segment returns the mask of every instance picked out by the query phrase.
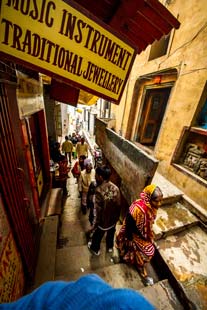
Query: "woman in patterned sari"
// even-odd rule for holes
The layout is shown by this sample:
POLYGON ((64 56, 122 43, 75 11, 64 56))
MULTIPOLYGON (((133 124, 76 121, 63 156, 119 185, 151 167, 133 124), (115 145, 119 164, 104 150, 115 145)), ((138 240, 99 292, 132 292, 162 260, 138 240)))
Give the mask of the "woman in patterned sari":
POLYGON ((121 259, 126 262, 135 265, 141 276, 143 280, 146 285, 153 285, 153 279, 148 276, 145 268, 145 264, 150 261, 154 254, 155 248, 153 243, 154 235, 152 230, 152 226, 156 217, 157 211, 160 205, 163 198, 163 194, 159 187, 153 184, 152 184, 145 187, 143 191, 140 195, 140 199, 134 201, 130 207, 122 226, 116 238, 116 245, 119 250, 121 259))

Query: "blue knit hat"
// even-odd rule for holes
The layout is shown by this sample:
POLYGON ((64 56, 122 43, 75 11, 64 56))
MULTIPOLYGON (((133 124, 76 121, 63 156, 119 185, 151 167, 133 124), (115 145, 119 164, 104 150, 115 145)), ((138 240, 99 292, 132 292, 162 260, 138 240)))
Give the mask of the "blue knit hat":
POLYGON ((55 281, 46 283, 41 286, 30 294, 21 298, 17 301, 9 304, 4 304, 0 305, 0 309, 39 309, 56 309, 79 310, 150 310, 155 309, 143 296, 134 290, 123 288, 118 289, 113 288, 105 282, 98 276, 94 274, 82 276, 79 280, 73 282, 55 281))

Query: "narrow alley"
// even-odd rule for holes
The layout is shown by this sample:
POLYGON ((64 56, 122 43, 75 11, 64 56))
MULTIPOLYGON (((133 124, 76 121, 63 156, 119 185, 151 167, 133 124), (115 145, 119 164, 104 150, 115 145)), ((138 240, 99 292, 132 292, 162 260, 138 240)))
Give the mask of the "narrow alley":
MULTIPOLYGON (((154 287, 145 287, 137 271, 133 267, 123 263, 119 263, 117 250, 114 248, 113 253, 107 253, 104 240, 101 245, 101 256, 94 256, 88 249, 86 232, 90 229, 90 224, 88 220, 88 214, 83 215, 81 211, 79 193, 75 179, 70 172, 67 186, 70 196, 65 198, 63 204, 62 211, 58 219, 58 215, 50 216, 45 219, 45 229, 49 226, 47 233, 43 231, 44 241, 40 248, 40 255, 37 270, 36 279, 36 287, 47 280, 45 277, 54 277, 54 280, 62 280, 67 281, 76 280, 84 274, 92 273, 96 273, 112 286, 117 288, 126 287, 141 291, 146 297, 150 299, 158 309, 183 309, 176 296, 169 284, 166 280, 159 282, 158 277, 152 267, 148 270, 157 283, 154 287), (56 226, 58 230, 56 237, 54 230, 54 221, 58 221, 56 226), (46 250, 49 244, 53 244, 53 248, 46 250), (41 258, 41 249, 43 249, 43 254, 41 258), (56 240, 57 244, 53 241, 56 240)), ((117 230, 119 229, 120 225, 117 225, 117 230)))
MULTIPOLYGON (((151 0, 101 0, 97 1, 67 0, 23 0, 13 1, 1 0, 0 6, 0 305, 24 301, 26 293, 40 294, 38 288, 63 285, 69 287, 71 282, 89 274, 97 274, 113 288, 130 288, 143 294, 157 310, 207 310, 207 77, 207 1, 151 0), (94 209, 94 234, 90 247, 89 238, 90 225, 88 212, 84 215, 87 202, 87 191, 89 186, 93 187, 90 202, 94 209), (95 172, 88 161, 88 157, 101 168, 96 170, 97 190, 93 183, 95 172), (106 230, 107 235, 101 243, 100 255, 98 241, 106 230), (149 259, 146 272, 142 266, 149 259), (78 187, 75 177, 83 181, 78 187), (76 159, 77 168, 72 171, 76 159), (129 261, 137 267, 124 263, 129 261), (117 242, 113 248, 113 237, 117 242)), ((31 298, 39 309, 46 299, 31 298)))
MULTIPOLYGON (((49 280, 60 280, 69 281, 76 280, 80 277, 86 274, 93 273, 97 274, 113 287, 118 288, 124 287, 133 289, 139 291, 158 309, 197 309, 193 303, 179 285, 177 281, 173 281, 173 273, 165 270, 167 265, 164 261, 164 255, 168 235, 172 236, 174 233, 174 238, 177 238, 178 232, 187 227, 197 226, 198 222, 197 218, 178 202, 181 197, 181 192, 158 174, 155 175, 154 182, 163 188, 164 196, 164 204, 168 205, 163 207, 154 228, 157 238, 157 249, 163 250, 162 254, 157 250, 155 262, 148 265, 148 274, 153 277, 155 284, 152 286, 145 287, 138 273, 134 267, 120 262, 117 249, 114 246, 113 253, 107 253, 104 239, 101 245, 101 256, 92 255, 87 246, 88 239, 87 232, 90 228, 90 224, 88 218, 88 214, 84 215, 81 210, 78 188, 76 180, 70 171, 67 183, 67 188, 70 196, 63 198, 62 208, 60 205, 60 189, 53 189, 54 193, 48 215, 45 219, 40 247, 40 253, 36 272, 35 287, 49 280), (175 208, 177 214, 174 216, 172 221, 167 221, 166 212, 170 214, 175 208), (165 242, 162 235, 166 236, 165 242), (165 217, 165 221, 163 223, 163 217, 165 217)), ((178 251, 171 249, 171 263, 176 270, 176 262, 178 251)), ((205 265, 201 262, 204 258, 201 253, 200 272, 202 273, 205 269, 205 265)), ((180 248, 180 255, 182 255, 185 249, 180 248)), ((118 223, 116 229, 118 232, 121 223, 118 223)), ((206 252, 201 243, 200 250, 206 252)), ((188 249, 189 258, 191 249, 188 249)), ((197 237, 203 232, 199 231, 197 237)), ((207 237, 202 235, 203 240, 207 237)), ((181 269, 182 277, 184 275, 181 269)))

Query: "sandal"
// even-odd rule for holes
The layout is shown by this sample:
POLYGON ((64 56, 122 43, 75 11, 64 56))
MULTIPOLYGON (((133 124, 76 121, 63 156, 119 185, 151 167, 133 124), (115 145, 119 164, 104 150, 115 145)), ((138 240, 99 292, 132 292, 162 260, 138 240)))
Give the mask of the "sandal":
POLYGON ((143 278, 144 285, 146 286, 150 286, 154 285, 154 281, 152 277, 146 276, 148 277, 143 278))

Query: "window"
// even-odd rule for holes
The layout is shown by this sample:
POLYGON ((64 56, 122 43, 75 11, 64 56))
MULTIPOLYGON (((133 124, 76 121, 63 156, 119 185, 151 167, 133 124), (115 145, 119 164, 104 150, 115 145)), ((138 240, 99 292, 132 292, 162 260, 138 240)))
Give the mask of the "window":
POLYGON ((185 173, 189 173, 191 177, 195 179, 202 184, 207 184, 207 141, 207 131, 203 129, 203 131, 198 128, 194 127, 185 127, 182 133, 175 152, 173 156, 172 162, 173 166, 182 171, 185 168, 185 173))
POLYGON ((170 36, 170 32, 168 35, 164 36, 158 41, 156 41, 152 44, 149 57, 149 61, 160 57, 166 54, 167 52, 170 36))
POLYGON ((174 155, 172 161, 173 166, 180 170, 185 169, 185 173, 190 174, 191 178, 192 177, 203 185, 207 186, 207 83, 206 83, 197 108, 194 119, 192 121, 193 127, 185 127, 182 133, 177 147, 174 155))
POLYGON ((204 129, 207 129, 207 97, 206 100, 201 111, 198 116, 197 121, 198 126, 204 129))

